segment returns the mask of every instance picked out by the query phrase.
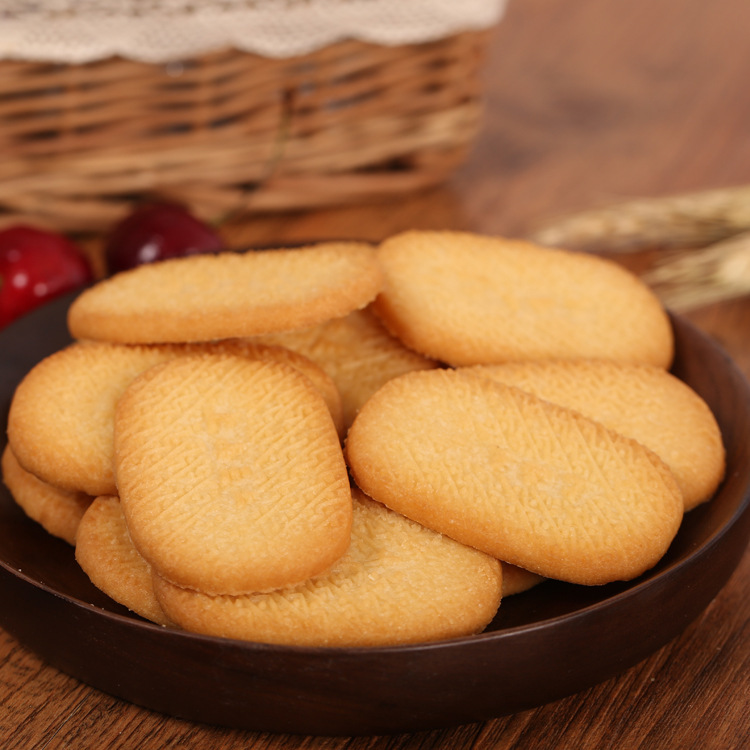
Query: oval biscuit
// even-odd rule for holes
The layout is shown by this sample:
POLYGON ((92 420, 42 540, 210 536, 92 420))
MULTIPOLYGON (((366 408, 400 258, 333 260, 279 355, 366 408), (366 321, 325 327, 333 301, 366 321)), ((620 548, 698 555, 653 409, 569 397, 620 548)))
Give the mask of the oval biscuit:
POLYGON ((382 273, 372 247, 363 243, 330 242, 303 248, 188 256, 145 265, 117 274, 94 285, 80 294, 69 308, 68 325, 73 338, 103 340, 119 343, 154 343, 189 342, 248 336, 315 325, 325 320, 345 315, 368 304, 382 287, 382 273))
POLYGON ((673 356, 673 336, 669 319, 655 294, 633 274, 615 263, 595 256, 540 247, 527 242, 448 231, 410 231, 387 239, 377 253, 385 274, 385 286, 373 307, 394 335, 402 339, 406 345, 426 355, 456 366, 519 360, 561 358, 600 358, 668 366, 673 356))
POLYGON ((323 398, 329 410, 338 433, 343 437, 346 427, 344 407, 342 396, 336 383, 323 367, 304 353, 287 347, 282 344, 266 343, 249 339, 231 339, 212 343, 188 345, 185 347, 188 352, 195 351, 235 354, 258 360, 285 362, 310 380, 323 398))
POLYGON ((157 364, 196 352, 217 352, 238 354, 253 359, 287 362, 312 380, 326 400, 339 433, 343 434, 343 415, 340 396, 331 378, 309 359, 280 347, 265 346, 240 340, 188 345, 123 345, 104 342, 77 342, 45 358, 27 373, 14 392, 8 419, 8 439, 21 465, 46 482, 73 491, 81 491, 90 495, 117 494, 113 468, 114 452, 113 439, 115 404, 126 388, 140 373, 157 364))
POLYGON ((541 576, 508 563, 502 563, 503 575, 503 598, 522 593, 542 583, 545 579, 541 576))
POLYGON ((617 432, 637 440, 660 456, 672 471, 681 489, 686 511, 710 499, 723 478, 725 467, 725 453, 721 433, 715 418, 705 401, 687 385, 663 369, 644 365, 632 365, 602 361, 555 361, 512 363, 467 368, 461 372, 485 376, 522 389, 544 399, 575 410, 617 432))
POLYGON ((261 337, 262 342, 287 347, 306 356, 318 364, 332 379, 340 392, 343 406, 343 421, 346 428, 350 425, 360 408, 373 393, 388 380, 410 371, 435 368, 439 364, 407 348, 397 339, 389 334, 369 307, 351 313, 347 316, 298 331, 284 332, 261 337))
POLYGON ((157 571, 173 583, 211 593, 247 593, 295 583, 326 570, 346 551, 349 541, 352 509, 348 477, 337 432, 323 400, 310 381, 285 364, 218 355, 197 355, 178 358, 148 370, 130 385, 118 403, 115 418, 115 479, 134 546, 157 571))
POLYGON ((354 480, 368 495, 416 521, 515 565, 545 577, 585 584, 631 579, 654 565, 664 554, 680 525, 684 502, 671 472, 657 456, 640 444, 578 414, 511 387, 447 370, 410 373, 387 383, 365 405, 347 434, 346 453, 354 480))
POLYGON ((8 439, 21 465, 45 481, 70 490, 79 490, 91 495, 116 494, 113 471, 113 427, 116 400, 136 376, 153 365, 175 356, 176 352, 160 347, 126 347, 88 342, 73 344, 45 358, 28 372, 14 392, 8 419, 8 439))
POLYGON ((95 499, 85 513, 79 526, 75 549, 76 560, 94 585, 115 601, 144 618, 161 625, 171 624, 164 614, 154 594, 151 567, 136 550, 131 542, 118 497, 103 496, 95 499))
POLYGON ((272 592, 240 597, 212 597, 181 589, 155 576, 154 589, 165 612, 186 630, 231 638, 293 645, 337 647, 394 645, 430 641, 472 634, 483 630, 494 616, 500 602, 502 586, 501 565, 493 558, 431 531, 370 500, 355 488, 351 549, 328 572, 299 585, 272 592))
POLYGON ((74 544, 78 527, 84 513, 93 499, 84 493, 66 490, 49 484, 21 467, 12 451, 10 446, 6 445, 2 455, 2 474, 4 482, 15 501, 28 517, 40 524, 48 533, 62 539, 70 544, 74 544))

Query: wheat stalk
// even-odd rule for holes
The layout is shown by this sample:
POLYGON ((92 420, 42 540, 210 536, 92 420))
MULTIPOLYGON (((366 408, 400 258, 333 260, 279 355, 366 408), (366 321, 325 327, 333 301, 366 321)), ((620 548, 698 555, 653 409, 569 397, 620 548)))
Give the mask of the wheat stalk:
POLYGON ((639 199, 574 214, 536 230, 529 235, 529 239, 544 245, 591 251, 627 252, 654 248, 697 247, 715 243, 738 233, 750 230, 750 186, 740 186, 664 197, 639 199))
POLYGON ((680 251, 666 254, 657 261, 653 268, 642 275, 641 279, 653 289, 667 307, 679 313, 706 305, 740 297, 750 293, 750 230, 701 249, 680 251))

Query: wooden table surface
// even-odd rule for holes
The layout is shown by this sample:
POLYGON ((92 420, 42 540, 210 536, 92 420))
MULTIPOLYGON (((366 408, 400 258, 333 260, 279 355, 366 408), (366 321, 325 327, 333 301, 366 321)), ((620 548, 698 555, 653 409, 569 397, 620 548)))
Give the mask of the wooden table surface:
MULTIPOLYGON (((363 206, 242 219, 228 230, 236 244, 349 236, 375 240, 407 228, 452 228, 520 237, 551 217, 618 200, 750 183, 750 98, 748 94, 750 6, 745 0, 629 0, 511 0, 507 15, 495 33, 486 68, 487 116, 476 146, 463 167, 445 185, 421 194, 363 206)), ((745 747, 750 739, 750 551, 731 579, 705 612, 677 639, 619 677, 558 702, 481 724, 389 737, 327 738, 263 734, 193 724, 141 709, 90 688, 48 666, 6 634, 0 632, 0 745, 4 748, 253 748, 367 749, 428 748, 700 748, 704 750, 745 747)), ((750 376, 750 297, 697 309, 686 316, 721 342, 746 375, 750 376)))

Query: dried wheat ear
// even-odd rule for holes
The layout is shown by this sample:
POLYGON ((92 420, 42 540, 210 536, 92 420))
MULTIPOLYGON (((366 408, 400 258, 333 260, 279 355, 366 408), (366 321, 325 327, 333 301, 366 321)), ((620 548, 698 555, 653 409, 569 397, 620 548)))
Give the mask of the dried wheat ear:
POLYGON ((531 239, 541 244, 591 252, 628 253, 656 249, 663 251, 650 269, 641 276, 651 286, 668 308, 680 312, 750 294, 750 185, 662 197, 632 200, 576 213, 546 225, 530 234, 531 239))

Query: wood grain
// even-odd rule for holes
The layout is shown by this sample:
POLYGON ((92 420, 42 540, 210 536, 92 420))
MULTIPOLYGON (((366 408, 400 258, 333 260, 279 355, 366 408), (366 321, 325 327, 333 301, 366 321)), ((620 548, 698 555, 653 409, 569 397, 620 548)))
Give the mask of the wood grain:
MULTIPOLYGON (((224 228, 232 244, 270 244, 328 237, 377 239, 410 227, 452 228, 522 236, 550 217, 624 198, 658 195, 750 182, 750 161, 747 30, 750 25, 750 5, 743 0, 665 0, 661 2, 605 0, 511 0, 506 18, 497 29, 486 65, 487 114, 482 132, 466 164, 444 186, 394 201, 272 216, 248 215, 224 228)), ((738 570, 707 610, 674 641, 620 676, 572 697, 524 713, 448 730, 384 737, 330 738, 261 734, 198 725, 159 715, 104 695, 49 667, 4 633, 0 633, 0 741, 4 748, 169 748, 174 747, 337 750, 396 750, 437 747, 516 750, 536 748, 662 748, 714 750, 744 747, 750 734, 750 553, 746 553, 738 570)), ((750 377, 750 300, 744 299, 696 310, 687 317, 720 342, 746 375, 750 377)))

